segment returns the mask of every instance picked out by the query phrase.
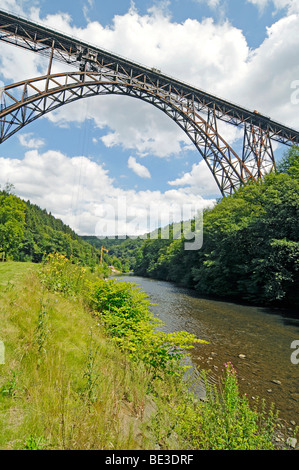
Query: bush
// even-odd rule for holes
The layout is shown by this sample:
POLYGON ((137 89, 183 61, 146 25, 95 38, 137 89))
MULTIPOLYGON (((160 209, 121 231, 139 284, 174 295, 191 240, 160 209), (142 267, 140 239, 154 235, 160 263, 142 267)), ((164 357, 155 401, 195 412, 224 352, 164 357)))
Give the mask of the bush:
POLYGON ((64 255, 58 253, 54 253, 44 257, 42 268, 40 271, 40 278, 43 285, 51 292, 60 292, 67 296, 75 296, 81 293, 86 280, 85 273, 86 273, 86 269, 79 265, 75 264, 64 255))
POLYGON ((150 305, 145 294, 141 291, 133 283, 120 282, 112 280, 98 281, 96 286, 92 290, 90 301, 94 311, 101 319, 109 335, 117 342, 118 346, 130 356, 134 360, 141 360, 153 370, 156 376, 161 369, 172 374, 178 374, 181 369, 182 351, 192 348, 194 343, 198 343, 205 342, 186 332, 180 332, 168 334, 159 331, 158 328, 162 326, 162 322, 154 318, 149 309, 150 305))

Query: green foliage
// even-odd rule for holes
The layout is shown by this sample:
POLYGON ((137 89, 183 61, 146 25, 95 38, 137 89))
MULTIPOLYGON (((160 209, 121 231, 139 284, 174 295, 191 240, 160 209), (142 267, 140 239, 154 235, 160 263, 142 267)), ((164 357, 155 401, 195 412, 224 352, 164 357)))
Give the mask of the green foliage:
MULTIPOLYGON (((229 364, 220 391, 206 382, 207 399, 200 403, 188 389, 182 366, 183 351, 199 340, 184 332, 173 334, 162 334, 156 329, 161 325, 152 318, 146 296, 135 286, 117 281, 102 281, 87 271, 82 275, 85 280, 80 294, 75 298, 62 277, 70 275, 66 265, 74 266, 59 255, 57 263, 65 266, 62 272, 58 269, 55 275, 61 284, 67 287, 66 292, 51 288, 57 285, 53 278, 41 285, 35 269, 16 287, 0 296, 0 308, 6 312, 3 322, 10 359, 18 373, 3 365, 0 392, 1 422, 0 448, 33 450, 52 449, 85 450, 92 449, 183 449, 273 449, 274 413, 251 409, 245 397, 239 397, 235 372, 229 364), (51 332, 47 337, 47 353, 39 364, 40 355, 34 346, 36 336, 49 328, 51 332), (36 328, 37 316, 42 327, 36 328), (132 429, 127 423, 133 423, 132 429)), ((49 274, 47 268, 53 261, 51 256, 42 268, 49 274)), ((44 347, 44 334, 40 335, 44 347)), ((1 269, 7 270, 7 262, 1 269)))
POLYGON ((155 376, 162 370, 166 371, 172 374, 176 374, 180 368, 180 363, 182 359, 182 350, 186 350, 192 348, 194 343, 205 342, 198 339, 193 335, 186 332, 182 332, 167 334, 157 330, 163 324, 155 318, 149 310, 149 304, 146 294, 138 289, 135 284, 108 280, 106 281, 98 281, 91 290, 91 295, 90 299, 92 308, 99 316, 108 333, 122 350, 127 353, 132 360, 137 361, 141 361, 152 369, 155 376))
POLYGON ((93 340, 92 333, 92 327, 90 333, 90 340, 88 345, 87 356, 86 367, 83 374, 83 378, 85 379, 85 384, 81 392, 82 396, 86 401, 89 407, 95 402, 96 398, 96 388, 97 382, 99 378, 99 374, 97 371, 97 362, 99 347, 93 340))
POLYGON ((88 243, 84 241, 68 226, 63 223, 60 219, 56 219, 52 214, 27 201, 26 203, 26 223, 23 240, 18 252, 18 260, 23 261, 32 261, 37 263, 42 261, 44 254, 57 253, 63 254, 69 258, 84 265, 93 267, 99 263, 100 253, 92 246, 88 243))
POLYGON ((110 238, 100 239, 94 236, 81 236, 82 240, 87 242, 98 250, 100 250, 102 246, 107 249, 108 249, 109 253, 104 253, 103 258, 108 265, 112 265, 122 272, 126 273, 132 271, 137 262, 139 261, 141 252, 140 253, 140 248, 143 244, 143 240, 138 237, 133 239, 134 238, 118 239, 117 237, 109 239, 110 238))
POLYGON ((0 387, 0 446, 1 450, 37 450, 41 449, 74 450, 128 449, 144 448, 147 442, 143 432, 141 420, 137 418, 137 411, 145 398, 150 377, 146 374, 143 366, 132 367, 119 350, 107 337, 97 318, 92 315, 90 309, 84 307, 82 298, 70 298, 62 293, 53 293, 40 284, 37 267, 29 263, 10 263, 0 264, 1 277, 5 279, 5 273, 14 266, 14 287, 8 291, 0 290, 0 310, 6 314, 1 317, 1 333, 5 337, 6 357, 6 364, 1 366, 0 387), (41 298, 48 310, 47 323, 50 333, 47 338, 46 349, 41 361, 35 342, 37 321, 41 307, 41 298), (130 422, 134 422, 134 429, 132 433, 130 422), (92 326, 92 346, 90 334, 92 326), (125 408, 128 403, 129 411, 125 408))
POLYGON ((292 176, 298 178, 299 176, 299 148, 295 146, 293 146, 284 156, 277 168, 278 173, 282 172, 287 173, 292 176))
POLYGON ((203 248, 198 251, 184 251, 184 240, 146 240, 140 250, 140 257, 134 268, 136 274, 178 282, 183 285, 194 288, 202 295, 209 295, 227 298, 234 298, 267 305, 280 304, 295 307, 299 305, 298 245, 299 241, 299 172, 299 147, 293 147, 285 156, 276 173, 268 174, 263 181, 247 184, 232 195, 219 201, 214 208, 204 213, 203 222, 203 248))
POLYGON ((86 241, 82 240, 73 230, 51 214, 28 201, 24 202, 12 193, 13 186, 7 184, 5 189, 0 192, 0 252, 5 252, 12 258, 17 261, 32 261, 36 263, 41 262, 45 254, 57 252, 63 254, 77 262, 90 267, 94 269, 100 260, 100 252, 97 248, 86 241))
POLYGON ((46 446, 46 445, 45 441, 43 437, 33 436, 31 436, 25 441, 24 446, 24 450, 31 450, 29 451, 36 450, 44 450, 46 446))
POLYGON ((0 397, 7 397, 14 398, 16 397, 18 392, 23 390, 19 387, 17 378, 19 374, 13 370, 10 370, 11 377, 0 389, 0 397))
MULTIPOLYGON (((59 292, 66 296, 83 296, 85 301, 100 318, 107 332, 122 350, 127 353, 132 360, 141 361, 151 367, 156 376, 160 370, 166 370, 172 374, 176 374, 182 359, 182 351, 192 348, 194 343, 205 342, 198 339, 193 335, 186 332, 167 334, 157 330, 163 325, 150 312, 146 294, 131 283, 120 282, 113 280, 102 280, 96 277, 89 279, 86 270, 80 266, 74 264, 63 255, 55 253, 48 256, 45 260, 40 273, 40 279, 45 288, 53 292, 59 292)), ((38 324, 43 327, 39 330, 39 336, 42 348, 44 339, 44 317, 38 324)))
POLYGON ((246 396, 241 396, 238 389, 237 374, 232 364, 225 364, 225 371, 222 378, 220 390, 209 384, 204 374, 206 394, 205 403, 198 404, 191 399, 176 407, 173 413, 175 421, 179 423, 176 432, 185 437, 186 441, 191 443, 191 448, 205 450, 274 450, 273 439, 277 415, 273 412, 272 408, 266 413, 264 402, 259 410, 251 409, 246 396))
POLYGON ((5 252, 11 256, 15 255, 24 235, 25 223, 25 204, 17 197, 5 190, 0 192, 0 251, 5 252))
POLYGON ((52 253, 45 257, 40 273, 40 278, 42 283, 49 291, 62 293, 67 296, 76 296, 82 291, 85 281, 85 277, 86 269, 78 264, 74 264, 64 255, 57 253, 52 253))
POLYGON ((299 303, 295 293, 290 298, 289 293, 294 291, 298 282, 298 250, 297 246, 299 239, 298 220, 299 198, 299 181, 286 174, 271 174, 261 183, 248 185, 237 192, 230 198, 224 199, 204 218, 204 247, 198 258, 200 262, 192 270, 197 289, 200 293, 241 298, 252 301, 256 301, 267 304, 280 302, 289 303, 299 303))
POLYGON ((37 345, 38 353, 41 354, 46 351, 45 347, 47 339, 49 333, 48 322, 48 312, 47 307, 42 301, 41 304, 40 310, 38 315, 38 319, 37 326, 35 332, 35 344, 37 345))

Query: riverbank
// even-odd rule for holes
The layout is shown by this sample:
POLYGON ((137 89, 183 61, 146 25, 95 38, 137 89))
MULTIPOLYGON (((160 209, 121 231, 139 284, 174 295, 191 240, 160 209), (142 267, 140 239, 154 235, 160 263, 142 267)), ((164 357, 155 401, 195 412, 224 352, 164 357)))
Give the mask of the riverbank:
POLYGON ((211 210, 204 211, 202 221, 192 221, 190 230, 194 235, 193 248, 185 250, 185 240, 175 236, 175 226, 169 225, 166 237, 147 239, 139 249, 134 268, 135 273, 142 277, 146 275, 151 278, 180 283, 189 288, 194 288, 199 295, 230 299, 241 302, 259 303, 270 308, 274 306, 298 309, 299 303, 299 279, 298 274, 299 240, 298 212, 299 206, 299 182, 298 178, 299 158, 298 148, 294 147, 286 155, 283 164, 278 169, 257 182, 247 184, 238 189, 229 197, 222 198, 211 210), (197 239, 202 242, 199 249, 195 249, 197 239))
POLYGON ((298 382, 299 378, 299 366, 291 363, 291 344, 298 336, 299 321, 294 317, 286 315, 285 311, 229 302, 199 296, 195 291, 180 287, 173 283, 135 276, 123 276, 127 280, 140 285, 149 295, 150 300, 154 305, 151 310, 165 323, 165 331, 170 331, 184 329, 201 337, 209 342, 208 346, 203 348, 195 346, 190 353, 192 362, 195 369, 207 371, 209 381, 218 385, 223 368, 223 364, 230 361, 234 364, 238 374, 239 387, 242 394, 247 394, 251 406, 255 406, 258 400, 265 399, 268 408, 273 402, 279 411, 282 438, 292 437, 299 420, 298 382))
MULTIPOLYGON (((166 376, 161 380, 153 380, 153 374, 139 361, 133 368, 128 356, 108 336, 99 317, 94 315, 78 289, 84 273, 81 268, 74 284, 71 272, 72 267, 65 262, 63 276, 59 264, 40 278, 41 266, 29 263, 15 263, 9 262, 0 266, 0 310, 1 314, 0 337, 5 347, 5 363, 0 365, 0 449, 5 450, 130 450, 163 448, 163 443, 157 443, 156 433, 166 434, 164 423, 156 423, 155 433, 150 427, 158 408, 163 412, 163 397, 171 394, 177 401, 182 391, 175 387, 175 380, 166 376), (48 281, 47 288, 41 280, 48 281)), ((165 448, 172 448, 170 441, 165 448)))
POLYGON ((5 364, 1 364, 0 395, 1 422, 0 449, 156 449, 160 450, 217 449, 273 449, 274 417, 270 414, 263 417, 250 410, 247 401, 239 395, 234 371, 228 367, 223 384, 223 393, 215 400, 215 393, 208 393, 205 401, 201 402, 187 391, 180 366, 182 357, 180 349, 190 344, 190 333, 158 335, 153 329, 146 299, 142 293, 125 283, 95 279, 88 271, 72 265, 63 257, 57 257, 52 264, 43 267, 28 264, 28 271, 19 276, 17 265, 0 265, 0 279, 6 279, 5 269, 15 270, 15 276, 10 275, 10 283, 2 282, 0 288, 0 309, 2 316, 0 336, 5 346, 5 364), (121 315, 121 321, 117 324, 117 318, 121 315))

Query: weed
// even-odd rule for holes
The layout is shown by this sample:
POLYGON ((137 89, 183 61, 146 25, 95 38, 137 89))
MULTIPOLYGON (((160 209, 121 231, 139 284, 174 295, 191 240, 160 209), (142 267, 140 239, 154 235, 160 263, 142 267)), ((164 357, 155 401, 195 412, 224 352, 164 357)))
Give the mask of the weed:
POLYGON ((46 351, 45 346, 49 332, 48 323, 48 312, 46 306, 42 300, 41 302, 41 306, 39 311, 38 318, 37 326, 35 332, 35 341, 34 341, 37 346, 38 352, 40 354, 44 352, 45 353, 46 351))
POLYGON ((221 386, 216 389, 206 381, 206 402, 199 402, 187 388, 181 364, 185 356, 182 352, 191 347, 196 338, 185 333, 165 334, 158 330, 161 324, 154 319, 144 294, 129 283, 99 280, 98 276, 90 276, 66 259, 52 256, 42 269, 39 278, 35 273, 17 286, 18 302, 10 304, 15 292, 1 292, 0 307, 4 313, 2 327, 10 355, 11 371, 0 391, 1 418, 0 423, 0 445, 3 449, 16 445, 29 450, 50 449, 134 449, 138 448, 189 449, 271 449, 275 417, 273 412, 251 410, 247 398, 239 396, 236 373, 230 363, 226 368, 221 386), (26 393, 19 394, 20 384, 17 370, 22 370, 22 386, 26 393), (49 313, 53 327, 49 335, 49 313), (32 337, 39 354, 32 349, 32 337), (40 367, 36 367, 36 361, 41 361, 41 354, 43 361, 40 367), (17 402, 4 397, 18 398, 17 402))
POLYGON ((11 379, 5 384, 1 387, 0 392, 0 396, 3 397, 7 397, 14 398, 17 396, 17 392, 22 390, 23 389, 19 387, 17 383, 17 377, 20 373, 21 372, 16 372, 12 370, 10 370, 11 375, 11 379))
POLYGON ((189 398, 189 404, 186 400, 176 408, 175 415, 176 419, 179 424, 179 434, 185 437, 187 441, 192 443, 192 447, 205 450, 270 450, 274 448, 272 443, 277 415, 270 409, 267 415, 264 406, 261 411, 251 410, 247 397, 239 394, 238 388, 237 375, 231 363, 226 366, 219 389, 208 382, 205 374, 203 374, 206 391, 206 399, 204 403, 198 404, 189 398))
POLYGON ((43 261, 42 268, 39 273, 41 281, 45 288, 52 292, 59 292, 66 296, 70 296, 75 297, 79 295, 84 284, 86 269, 79 265, 75 264, 64 255, 58 253, 48 254, 43 261))
POLYGON ((46 446, 46 443, 44 438, 42 437, 33 436, 31 435, 24 443, 24 449, 27 450, 44 450, 46 446))
POLYGON ((15 284, 13 282, 9 281, 8 281, 5 287, 4 292, 7 293, 11 291, 15 288, 15 284))
POLYGON ((93 342, 92 331, 92 327, 90 330, 90 337, 88 346, 87 357, 87 362, 85 370, 83 376, 86 380, 85 386, 82 392, 82 396, 85 397, 87 403, 90 408, 92 403, 96 400, 96 396, 95 391, 97 381, 99 377, 99 373, 96 372, 96 360, 99 348, 99 346, 94 346, 93 342))

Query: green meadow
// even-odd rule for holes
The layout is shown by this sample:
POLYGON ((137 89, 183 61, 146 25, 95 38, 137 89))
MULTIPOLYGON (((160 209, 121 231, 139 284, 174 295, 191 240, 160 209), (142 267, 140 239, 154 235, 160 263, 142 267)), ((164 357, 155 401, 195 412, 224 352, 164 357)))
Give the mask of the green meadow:
POLYGON ((0 264, 0 311, 1 319, 0 340, 5 344, 5 364, 0 365, 0 449, 5 450, 119 450, 156 449, 160 450, 217 449, 274 449, 273 442, 276 418, 274 411, 250 409, 247 399, 239 395, 236 374, 232 364, 228 364, 219 388, 206 384, 206 400, 200 401, 192 391, 192 374, 186 378, 186 355, 195 342, 205 345, 201 340, 185 332, 166 334, 160 332, 159 323, 151 314, 148 299, 144 293, 130 284, 113 280, 104 281, 88 270, 72 263, 63 255, 53 254, 42 264, 6 262, 0 264))

